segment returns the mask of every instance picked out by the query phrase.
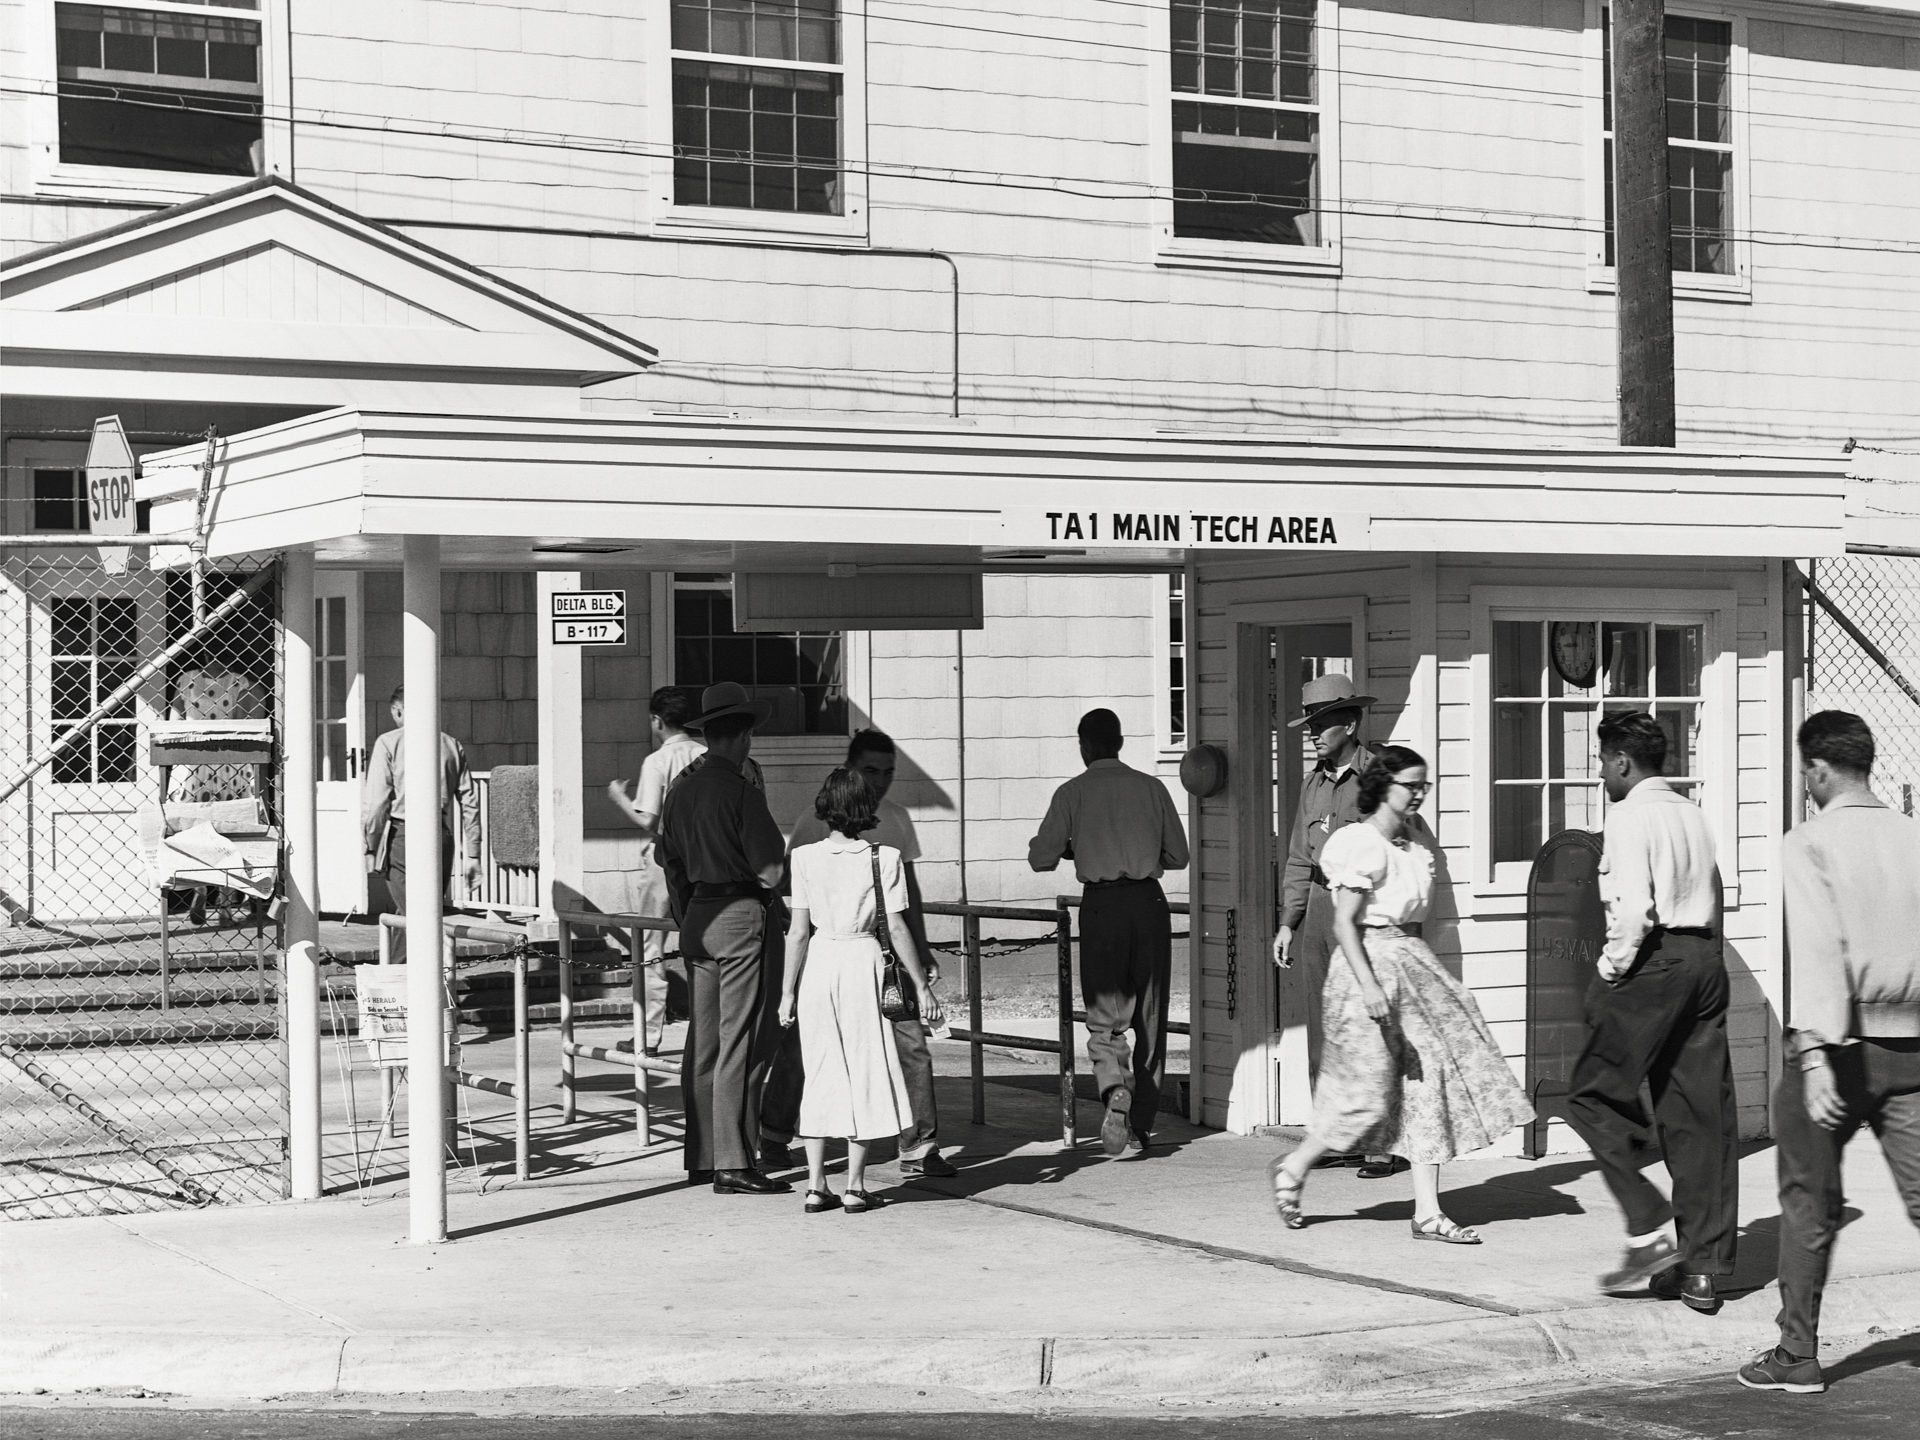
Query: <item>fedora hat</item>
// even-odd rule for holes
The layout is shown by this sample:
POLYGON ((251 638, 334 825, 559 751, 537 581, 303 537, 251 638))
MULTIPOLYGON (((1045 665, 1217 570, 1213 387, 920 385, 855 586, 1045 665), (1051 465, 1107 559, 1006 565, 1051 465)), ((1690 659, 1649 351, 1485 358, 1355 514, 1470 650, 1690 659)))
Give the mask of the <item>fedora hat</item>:
POLYGON ((1351 678, 1345 675, 1334 673, 1321 676, 1307 683, 1302 689, 1302 715, 1288 722, 1287 728, 1296 728, 1307 724, 1326 712, 1350 709, 1365 710, 1378 700, 1373 695, 1356 693, 1351 678))
POLYGON ((775 707, 772 700, 750 700, 744 687, 736 682, 721 682, 705 688, 701 693, 701 713, 683 724, 683 729, 696 732, 703 730, 709 722, 725 716, 740 714, 752 715, 756 725, 764 723, 772 714, 775 707))

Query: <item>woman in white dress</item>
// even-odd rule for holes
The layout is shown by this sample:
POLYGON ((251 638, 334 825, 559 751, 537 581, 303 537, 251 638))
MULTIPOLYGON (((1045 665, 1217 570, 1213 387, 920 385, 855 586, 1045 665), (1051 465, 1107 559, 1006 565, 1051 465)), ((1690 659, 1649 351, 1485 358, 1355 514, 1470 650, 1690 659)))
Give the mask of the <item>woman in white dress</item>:
POLYGON ((1276 1211, 1288 1229, 1305 1225, 1300 1200, 1307 1175, 1324 1153, 1361 1152, 1399 1156, 1410 1162, 1414 1190, 1413 1239, 1479 1245, 1479 1234, 1447 1217, 1439 1198, 1440 1163, 1487 1146, 1508 1130, 1533 1119, 1533 1112, 1469 992, 1445 970, 1419 933, 1433 889, 1433 837, 1416 813, 1429 788, 1425 761, 1407 747, 1387 746, 1359 781, 1358 803, 1364 818, 1333 833, 1319 857, 1335 900, 1334 932, 1344 961, 1330 967, 1322 998, 1325 1041, 1306 1140, 1270 1168, 1276 1211))
POLYGON ((861 774, 841 767, 832 772, 816 799, 814 812, 830 829, 827 839, 795 849, 790 856, 792 885, 784 983, 778 1014, 782 1027, 798 1022, 805 1078, 798 1124, 810 1171, 804 1210, 811 1214, 837 1208, 860 1214, 883 1203, 865 1189, 865 1169, 869 1142, 896 1136, 912 1124, 911 1103, 889 1021, 880 1008, 885 958, 875 927, 883 922, 917 995, 922 1021, 936 1027, 943 1017, 904 921, 908 898, 901 856, 894 847, 873 845, 858 837, 878 824, 878 800, 861 774), (844 1192, 834 1196, 824 1177, 827 1139, 847 1140, 848 1170, 844 1192))

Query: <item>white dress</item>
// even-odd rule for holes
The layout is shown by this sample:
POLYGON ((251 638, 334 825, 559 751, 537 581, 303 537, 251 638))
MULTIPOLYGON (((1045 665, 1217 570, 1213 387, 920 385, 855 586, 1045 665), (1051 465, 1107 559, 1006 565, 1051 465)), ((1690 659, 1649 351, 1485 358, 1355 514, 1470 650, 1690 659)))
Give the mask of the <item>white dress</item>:
MULTIPOLYGON (((801 1137, 870 1140, 895 1137, 912 1124, 911 1103, 890 1024, 879 1007, 885 956, 873 932, 877 914, 871 854, 868 843, 831 834, 824 840, 797 848, 791 854, 792 908, 807 911, 813 928, 795 1005, 805 1072, 798 1129, 801 1137)), ((904 913, 908 907, 904 869, 897 849, 881 845, 878 850, 886 913, 904 913)))

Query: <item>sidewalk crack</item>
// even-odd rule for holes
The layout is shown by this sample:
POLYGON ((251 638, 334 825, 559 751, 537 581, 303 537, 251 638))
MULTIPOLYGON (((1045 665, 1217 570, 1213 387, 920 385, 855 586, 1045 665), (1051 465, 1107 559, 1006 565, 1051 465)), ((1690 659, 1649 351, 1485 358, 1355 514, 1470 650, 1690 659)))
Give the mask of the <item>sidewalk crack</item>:
POLYGON ((265 1286, 229 1271, 182 1247, 165 1240, 149 1235, 121 1222, 117 1217, 104 1216, 105 1223, 139 1241, 219 1275, 223 1278, 268 1297, 281 1304, 351 1335, 360 1333, 358 1327, 334 1315, 279 1294, 265 1286))

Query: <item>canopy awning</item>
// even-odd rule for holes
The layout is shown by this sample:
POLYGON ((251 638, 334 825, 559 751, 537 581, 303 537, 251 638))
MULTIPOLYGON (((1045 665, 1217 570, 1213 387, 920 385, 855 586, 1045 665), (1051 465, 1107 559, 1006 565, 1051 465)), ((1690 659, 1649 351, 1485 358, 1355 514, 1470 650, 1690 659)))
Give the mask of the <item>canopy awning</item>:
MULTIPOLYGON (((340 409, 262 428, 221 442, 207 508, 210 554, 223 555, 313 545, 322 564, 397 565, 403 535, 441 535, 447 565, 499 568, 664 567, 773 570, 832 565, 1100 566, 1171 563, 1189 551, 1351 550, 1565 554, 1827 556, 1844 550, 1846 457, 1800 453, 1386 443, 968 422, 755 421, 594 415, 483 416, 340 409)), ((198 445, 146 457, 138 495, 155 501, 155 531, 191 530, 203 451, 198 445)))

